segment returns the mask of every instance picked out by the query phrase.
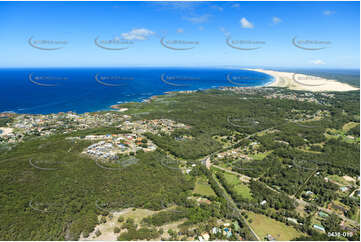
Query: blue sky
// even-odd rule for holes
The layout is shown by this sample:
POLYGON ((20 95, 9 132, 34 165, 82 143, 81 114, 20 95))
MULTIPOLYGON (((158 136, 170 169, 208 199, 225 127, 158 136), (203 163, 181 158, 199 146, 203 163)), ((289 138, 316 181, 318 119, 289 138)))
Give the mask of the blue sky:
POLYGON ((360 9, 359 2, 0 2, 0 67, 99 67, 144 66, 229 66, 256 67, 303 67, 326 68, 360 68, 360 9), (113 49, 126 48, 121 50, 113 49))

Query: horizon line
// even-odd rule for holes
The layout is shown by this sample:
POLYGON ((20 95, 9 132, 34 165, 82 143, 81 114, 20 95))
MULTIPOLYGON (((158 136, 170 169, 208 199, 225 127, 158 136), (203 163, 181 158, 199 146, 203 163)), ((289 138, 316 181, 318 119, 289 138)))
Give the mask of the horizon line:
POLYGON ((0 67, 0 69, 26 69, 30 68, 53 69, 57 68, 62 69, 78 69, 85 68, 83 69, 92 68, 140 68, 144 67, 155 68, 240 68, 244 69, 247 68, 268 69, 272 68, 283 69, 311 69, 328 70, 332 69, 345 70, 360 70, 360 67, 322 67, 292 66, 256 66, 252 65, 248 66, 228 65, 207 65, 201 66, 179 65, 122 65, 120 66, 18 66, 0 67))

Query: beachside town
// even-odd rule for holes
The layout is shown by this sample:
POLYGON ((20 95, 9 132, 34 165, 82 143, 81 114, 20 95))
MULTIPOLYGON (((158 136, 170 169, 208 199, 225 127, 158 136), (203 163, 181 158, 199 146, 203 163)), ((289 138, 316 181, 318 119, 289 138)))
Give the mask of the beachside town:
MULTIPOLYGON (((58 133, 66 134, 81 130, 89 129, 106 126, 113 126, 124 131, 129 131, 129 135, 138 141, 142 141, 142 138, 136 136, 148 132, 154 134, 161 132, 167 134, 171 133, 174 129, 181 128, 190 128, 183 124, 179 124, 171 120, 163 119, 151 120, 129 121, 132 117, 129 115, 123 115, 116 112, 96 113, 91 113, 77 114, 72 112, 62 113, 63 112, 57 114, 39 115, 35 115, 27 114, 17 115, 10 113, 2 113, 1 117, 6 118, 8 117, 13 118, 13 122, 8 123, 6 127, 1 128, 2 132, 0 134, 0 142, 7 143, 15 143, 23 141, 23 139, 29 136, 49 136, 58 133)), ((84 138, 88 140, 93 140, 108 139, 110 136, 115 137, 115 135, 110 134, 103 136, 95 136, 89 135, 84 138)), ((125 139, 126 134, 124 137, 116 136, 117 140, 125 139)), ((128 137, 126 138, 132 140, 133 138, 128 137)))
POLYGON ((129 116, 110 113, 100 114, 102 113, 92 113, 76 114, 72 112, 68 112, 66 113, 62 113, 43 115, 35 115, 25 114, 17 115, 10 113, 3 113, 2 117, 9 117, 13 119, 13 121, 7 124, 7 127, 3 128, 3 132, 0 136, 0 141, 2 142, 15 143, 23 141, 23 139, 29 136, 49 136, 58 132, 65 134, 80 130, 88 129, 108 125, 115 125, 125 120, 130 118, 129 116))
POLYGON ((145 137, 145 133, 157 134, 159 133, 170 134, 176 129, 188 129, 189 126, 166 119, 146 120, 142 120, 130 121, 131 115, 124 115, 113 112, 108 112, 103 114, 93 113, 76 114, 72 112, 63 113, 44 115, 21 115, 7 114, 3 113, 1 117, 13 117, 14 121, 10 123, 5 127, 0 128, 2 132, 0 134, 0 143, 5 143, 12 144, 21 142, 28 137, 33 136, 48 136, 59 133, 66 134, 82 130, 96 128, 102 126, 114 126, 119 133, 115 134, 113 133, 98 135, 91 134, 87 135, 66 137, 65 139, 74 141, 81 140, 91 141, 93 143, 82 152, 95 159, 105 161, 114 161, 125 156, 134 155, 141 150, 145 152, 155 151, 157 147, 151 140, 145 137))
MULTIPOLYGON (((219 89, 226 91, 230 91, 239 94, 252 96, 258 94, 263 94, 266 99, 282 99, 293 100, 297 101, 314 103, 321 104, 327 104, 327 98, 333 98, 335 94, 324 92, 311 92, 297 93, 293 91, 287 91, 272 87, 259 88, 251 87, 246 87, 235 86, 231 87, 223 87, 219 89)), ((245 100, 248 98, 244 98, 245 100)))

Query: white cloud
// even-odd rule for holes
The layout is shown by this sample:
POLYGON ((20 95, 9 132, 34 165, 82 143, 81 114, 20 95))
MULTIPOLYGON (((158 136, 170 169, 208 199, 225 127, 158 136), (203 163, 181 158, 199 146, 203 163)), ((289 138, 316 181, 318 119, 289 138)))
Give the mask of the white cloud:
POLYGON ((316 65, 321 65, 325 64, 325 62, 319 59, 317 60, 311 60, 310 63, 316 65))
POLYGON ((204 15, 192 17, 182 17, 186 20, 193 23, 203 23, 208 21, 208 20, 211 15, 207 14, 204 14, 204 15))
POLYGON ((242 28, 252 28, 254 27, 252 23, 247 20, 247 19, 243 17, 240 21, 242 28))
POLYGON ((184 31, 184 29, 180 28, 178 28, 177 31, 177 33, 183 33, 184 31))
POLYGON ((323 11, 323 14, 328 16, 331 15, 335 13, 335 11, 328 10, 324 10, 326 11, 323 11))
POLYGON ((122 39, 131 40, 146 40, 148 36, 153 35, 154 33, 153 31, 143 28, 139 28, 141 29, 134 29, 131 31, 127 33, 123 33, 120 35, 124 38, 122 39))
POLYGON ((231 6, 234 8, 239 8, 240 6, 240 4, 238 3, 236 3, 231 6))
POLYGON ((282 20, 281 19, 277 17, 273 17, 272 20, 273 24, 277 24, 282 22, 282 20))

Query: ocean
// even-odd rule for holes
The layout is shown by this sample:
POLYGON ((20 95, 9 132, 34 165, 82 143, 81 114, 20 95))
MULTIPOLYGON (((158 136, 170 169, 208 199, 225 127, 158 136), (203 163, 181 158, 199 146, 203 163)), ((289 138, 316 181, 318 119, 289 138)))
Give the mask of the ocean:
POLYGON ((71 111, 80 113, 107 110, 111 110, 110 105, 127 102, 140 102, 154 95, 160 95, 170 91, 201 90, 226 86, 237 86, 246 87, 263 86, 273 81, 273 77, 266 74, 252 71, 227 68, 142 68, 137 68, 30 68, 22 69, 18 68, 0 69, 0 112, 8 112, 38 114, 45 114, 71 111))

